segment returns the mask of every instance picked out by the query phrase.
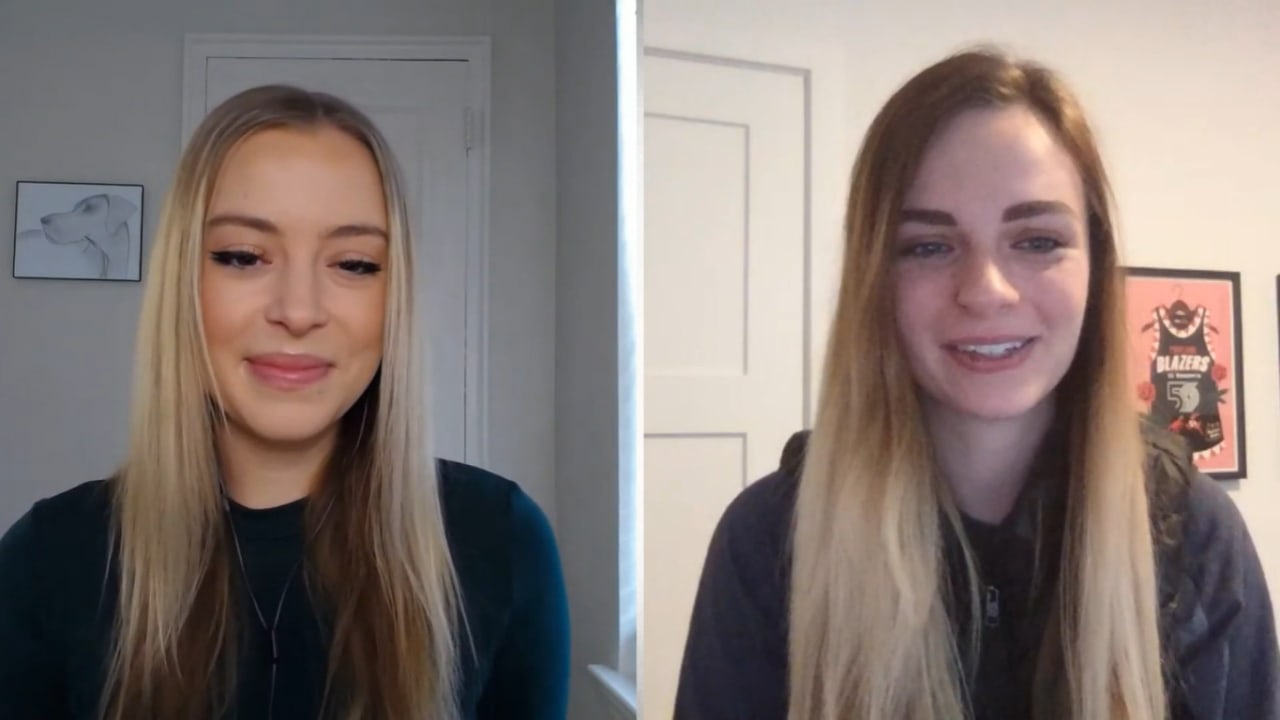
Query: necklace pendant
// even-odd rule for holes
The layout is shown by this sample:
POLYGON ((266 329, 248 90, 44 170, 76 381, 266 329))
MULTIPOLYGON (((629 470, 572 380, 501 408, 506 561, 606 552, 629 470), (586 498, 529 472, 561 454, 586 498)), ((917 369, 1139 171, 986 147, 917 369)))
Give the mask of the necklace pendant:
POLYGON ((987 628, 991 628, 998 627, 1000 623, 1000 604, 999 592, 997 588, 993 586, 987 586, 985 593, 985 604, 984 622, 987 628))

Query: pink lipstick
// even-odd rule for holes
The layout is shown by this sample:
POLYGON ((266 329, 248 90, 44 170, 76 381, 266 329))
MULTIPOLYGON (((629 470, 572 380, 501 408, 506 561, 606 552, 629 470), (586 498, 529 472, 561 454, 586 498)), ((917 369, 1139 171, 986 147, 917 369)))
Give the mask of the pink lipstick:
POLYGON ((247 358, 248 367, 252 375, 263 384, 279 390, 299 390, 310 386, 318 382, 328 375, 333 366, 331 362, 313 355, 274 353, 254 356, 247 358))

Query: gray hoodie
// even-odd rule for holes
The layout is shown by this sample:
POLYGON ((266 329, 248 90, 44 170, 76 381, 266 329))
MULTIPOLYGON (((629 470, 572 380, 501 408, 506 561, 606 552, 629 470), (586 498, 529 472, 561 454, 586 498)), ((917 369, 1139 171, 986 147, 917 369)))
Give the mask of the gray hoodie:
MULTIPOLYGON (((1171 717, 1175 720, 1280 720, 1280 661, 1271 602, 1255 548, 1236 506, 1220 486, 1194 469, 1180 440, 1166 432, 1144 427, 1148 448, 1148 483, 1160 588, 1161 630, 1171 717)), ((676 703, 676 720, 785 720, 790 526, 806 438, 798 432, 787 444, 779 470, 746 488, 730 505, 719 522, 708 551, 690 623, 676 703)), ((965 532, 974 547, 981 573, 984 624, 977 666, 963 668, 970 683, 970 709, 975 720, 1013 720, 1030 717, 1032 699, 1044 689, 1034 670, 1052 596, 1052 584, 1034 581, 1036 509, 1061 505, 1039 502, 1064 486, 1044 469, 1062 448, 1043 447, 1038 481, 1030 482, 1009 518, 996 526, 965 519, 965 532)), ((1047 552, 1056 557, 1060 528, 1049 524, 1047 552)), ((956 621, 956 633, 965 638, 965 622, 956 621)))

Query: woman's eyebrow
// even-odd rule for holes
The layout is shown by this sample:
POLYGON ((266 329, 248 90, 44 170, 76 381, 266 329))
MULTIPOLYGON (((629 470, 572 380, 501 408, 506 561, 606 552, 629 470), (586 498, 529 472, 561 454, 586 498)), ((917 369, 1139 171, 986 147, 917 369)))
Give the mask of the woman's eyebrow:
MULTIPOLYGON (((283 234, 281 229, 274 223, 267 219, 238 213, 223 213, 211 217, 206 223, 206 227, 210 229, 225 226, 237 226, 246 228, 266 234, 277 235, 283 234)), ((369 236, 374 236, 389 240, 389 232, 379 225, 371 223, 349 223, 337 226, 327 231, 324 236, 329 239, 369 236)))
POLYGON ((954 216, 947 212, 933 209, 905 208, 900 213, 899 219, 902 224, 909 222, 940 226, 954 227, 959 226, 954 216))
MULTIPOLYGON (((1006 208, 1002 215, 1002 221, 1007 222, 1022 220, 1048 214, 1060 214, 1078 216, 1077 211, 1066 203, 1060 201, 1044 200, 1036 200, 1017 203, 1006 208)), ((952 214, 942 210, 919 208, 905 208, 900 212, 899 221, 903 223, 916 223, 935 226, 955 227, 959 224, 952 214)))
POLYGON ((385 240, 389 240, 389 233, 381 226, 369 223, 353 223, 341 225, 329 231, 326 235, 327 238, 337 238, 371 236, 369 235, 380 237, 385 240))
POLYGON ((240 226, 267 234, 280 234, 279 228, 269 220, 257 217, 234 213, 224 213, 213 216, 206 221, 206 227, 210 229, 225 226, 240 226))
POLYGON ((1064 214, 1078 217, 1078 212, 1068 204, 1060 201, 1038 200, 1019 203, 1010 206, 1003 212, 1003 222, 1009 222, 1031 218, 1047 214, 1064 214))

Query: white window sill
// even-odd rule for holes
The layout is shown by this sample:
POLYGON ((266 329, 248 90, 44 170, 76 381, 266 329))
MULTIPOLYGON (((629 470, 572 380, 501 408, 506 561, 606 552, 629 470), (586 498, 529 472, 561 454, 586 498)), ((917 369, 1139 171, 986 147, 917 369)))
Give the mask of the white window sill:
POLYGON ((619 720, 635 720, 638 716, 638 707, 634 680, 625 676, 613 669, 603 665, 591 665, 587 668, 595 678, 598 684, 603 690, 614 712, 613 716, 619 720))

